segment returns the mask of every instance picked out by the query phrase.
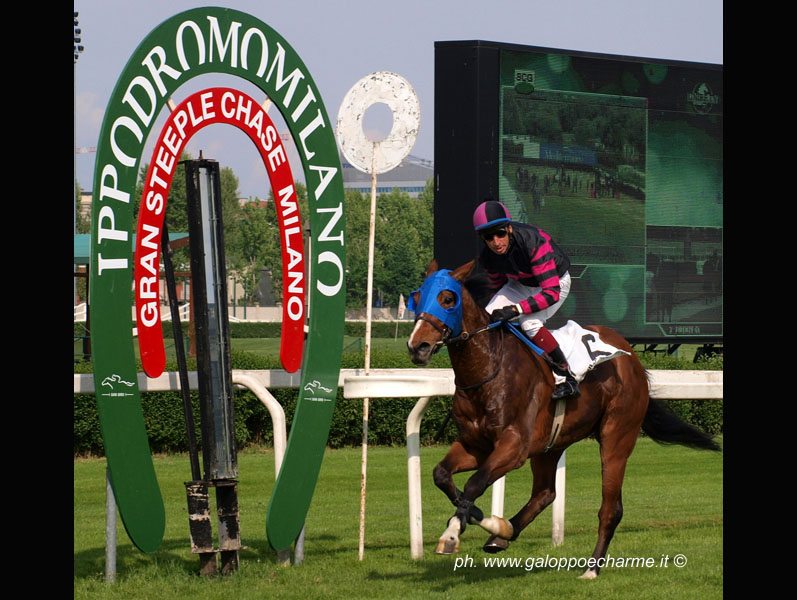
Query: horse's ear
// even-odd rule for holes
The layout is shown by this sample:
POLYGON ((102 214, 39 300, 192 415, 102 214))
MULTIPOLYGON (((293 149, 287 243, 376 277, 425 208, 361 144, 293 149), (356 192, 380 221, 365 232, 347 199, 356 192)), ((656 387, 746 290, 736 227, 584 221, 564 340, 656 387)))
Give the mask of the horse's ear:
POLYGON ((426 276, 427 277, 428 277, 433 273, 439 270, 438 264, 435 258, 429 264, 427 269, 426 276))
POLYGON ((476 263, 475 259, 458 268, 451 273, 451 276, 455 279, 459 281, 464 281, 471 273, 476 263))

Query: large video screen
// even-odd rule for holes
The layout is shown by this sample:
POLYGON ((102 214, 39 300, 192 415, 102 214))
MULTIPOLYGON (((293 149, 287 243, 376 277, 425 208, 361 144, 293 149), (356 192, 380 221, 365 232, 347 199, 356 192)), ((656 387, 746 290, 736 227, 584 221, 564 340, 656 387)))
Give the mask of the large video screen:
MULTIPOLYGON (((479 73, 472 83, 479 88, 478 117, 462 127, 491 128, 495 144, 474 151, 482 172, 470 196, 460 188, 453 203, 444 184, 451 179, 452 160, 437 162, 448 141, 436 124, 437 216, 456 209, 469 213, 487 196, 503 201, 516 221, 531 223, 549 233, 571 258, 573 283, 570 296, 549 326, 558 327, 570 318, 582 324, 610 325, 635 342, 721 342, 723 331, 723 239, 722 66, 593 55, 479 42, 470 47, 462 43, 438 43, 440 69, 454 49, 469 58, 462 75, 467 79, 471 70, 479 73)), ((451 135, 454 119, 449 119, 444 129, 451 135)), ((486 138, 477 131, 473 143, 486 138)), ((477 251, 478 241, 465 245, 477 251)))

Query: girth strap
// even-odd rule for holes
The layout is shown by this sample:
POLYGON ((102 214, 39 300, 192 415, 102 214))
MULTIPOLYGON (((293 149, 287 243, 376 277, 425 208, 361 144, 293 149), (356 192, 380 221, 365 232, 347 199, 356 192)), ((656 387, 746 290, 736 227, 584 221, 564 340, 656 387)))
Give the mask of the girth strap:
POLYGON ((564 398, 559 398, 556 402, 554 418, 551 431, 551 435, 548 443, 543 452, 548 452, 553 446, 558 438, 564 420, 566 399, 564 398))

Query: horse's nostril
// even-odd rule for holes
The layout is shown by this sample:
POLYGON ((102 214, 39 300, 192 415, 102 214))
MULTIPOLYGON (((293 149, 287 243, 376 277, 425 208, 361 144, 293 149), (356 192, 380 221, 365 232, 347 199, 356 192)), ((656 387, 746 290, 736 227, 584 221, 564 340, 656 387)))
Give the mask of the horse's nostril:
POLYGON ((432 346, 426 342, 422 342, 414 346, 409 344, 408 343, 408 348, 411 360, 417 364, 425 364, 429 359, 431 355, 431 350, 432 346))
POLYGON ((430 347, 430 344, 426 342, 422 342, 418 344, 413 346, 412 344, 408 343, 408 348, 411 354, 419 354, 428 351, 430 347))
POLYGON ((433 346, 427 342, 423 342, 418 346, 416 350, 416 354, 420 357, 425 357, 428 359, 431 355, 433 346))

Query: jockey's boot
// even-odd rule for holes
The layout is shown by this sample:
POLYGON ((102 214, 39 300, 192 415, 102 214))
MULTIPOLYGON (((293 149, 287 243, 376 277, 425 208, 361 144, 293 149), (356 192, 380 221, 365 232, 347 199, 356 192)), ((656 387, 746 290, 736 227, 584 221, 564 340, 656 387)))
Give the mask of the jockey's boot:
POLYGON ((565 398, 572 397, 576 398, 580 396, 580 392, 577 381, 571 372, 566 359, 558 345, 556 349, 548 353, 552 370, 558 375, 565 377, 565 381, 559 384, 557 384, 552 394, 552 399, 557 400, 561 398, 565 398))
POLYGON ((553 335, 545 328, 545 327, 541 327, 531 339, 538 346, 545 352, 545 357, 554 372, 559 375, 565 377, 565 381, 556 385, 551 398, 556 399, 580 396, 580 391, 578 387, 578 383, 570 371, 567 360, 553 335))

